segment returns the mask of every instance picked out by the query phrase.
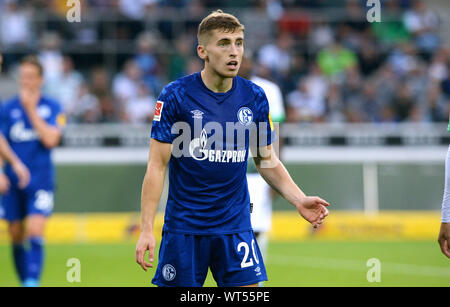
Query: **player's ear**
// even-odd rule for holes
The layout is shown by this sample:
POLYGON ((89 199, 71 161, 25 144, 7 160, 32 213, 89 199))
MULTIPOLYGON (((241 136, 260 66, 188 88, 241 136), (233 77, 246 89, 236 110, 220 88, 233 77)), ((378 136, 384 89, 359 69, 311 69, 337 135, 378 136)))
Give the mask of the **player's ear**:
POLYGON ((197 53, 200 58, 205 61, 208 61, 208 57, 206 49, 203 45, 198 45, 197 48, 197 53))

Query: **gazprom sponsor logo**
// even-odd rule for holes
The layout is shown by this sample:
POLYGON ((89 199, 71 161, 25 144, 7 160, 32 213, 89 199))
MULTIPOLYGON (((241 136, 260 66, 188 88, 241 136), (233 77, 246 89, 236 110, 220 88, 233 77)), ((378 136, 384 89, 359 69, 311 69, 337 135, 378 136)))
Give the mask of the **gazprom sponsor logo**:
POLYGON ((23 121, 18 121, 11 127, 10 132, 10 137, 12 141, 17 142, 23 142, 36 140, 39 138, 38 137, 37 133, 33 130, 25 128, 25 125, 23 121))
POLYGON ((237 163, 244 162, 246 157, 246 150, 223 150, 207 149, 208 140, 208 136, 206 131, 204 128, 201 133, 199 138, 195 138, 190 142, 189 146, 189 150, 190 156, 194 159, 198 161, 208 160, 209 162, 228 163, 237 163))

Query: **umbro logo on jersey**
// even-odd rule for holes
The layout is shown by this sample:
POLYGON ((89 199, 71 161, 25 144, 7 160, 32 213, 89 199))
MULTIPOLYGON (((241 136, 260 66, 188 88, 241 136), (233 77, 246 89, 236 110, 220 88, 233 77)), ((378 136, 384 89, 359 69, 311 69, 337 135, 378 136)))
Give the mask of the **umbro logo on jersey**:
POLYGON ((160 121, 163 107, 164 103, 163 101, 157 101, 156 104, 155 109, 155 113, 153 119, 155 121, 160 121))
POLYGON ((195 119, 202 119, 203 117, 204 112, 203 112, 199 110, 194 110, 190 112, 194 115, 192 117, 195 119))

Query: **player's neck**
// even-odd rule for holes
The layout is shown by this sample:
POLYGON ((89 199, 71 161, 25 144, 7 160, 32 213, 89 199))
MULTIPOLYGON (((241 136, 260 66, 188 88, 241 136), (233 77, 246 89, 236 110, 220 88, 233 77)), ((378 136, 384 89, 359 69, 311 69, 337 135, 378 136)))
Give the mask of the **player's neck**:
POLYGON ((228 91, 232 88, 233 84, 233 78, 224 78, 220 76, 215 73, 210 71, 206 68, 201 71, 201 77, 203 82, 207 88, 216 93, 223 93, 228 91))

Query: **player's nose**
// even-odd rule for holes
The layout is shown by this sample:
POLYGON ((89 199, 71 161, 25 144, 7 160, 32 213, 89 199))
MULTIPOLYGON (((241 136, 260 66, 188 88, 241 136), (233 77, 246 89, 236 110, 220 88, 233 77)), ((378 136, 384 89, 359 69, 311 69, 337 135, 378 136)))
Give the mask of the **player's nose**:
POLYGON ((235 57, 237 57, 238 53, 238 47, 237 49, 236 45, 233 44, 230 49, 230 56, 235 57))

